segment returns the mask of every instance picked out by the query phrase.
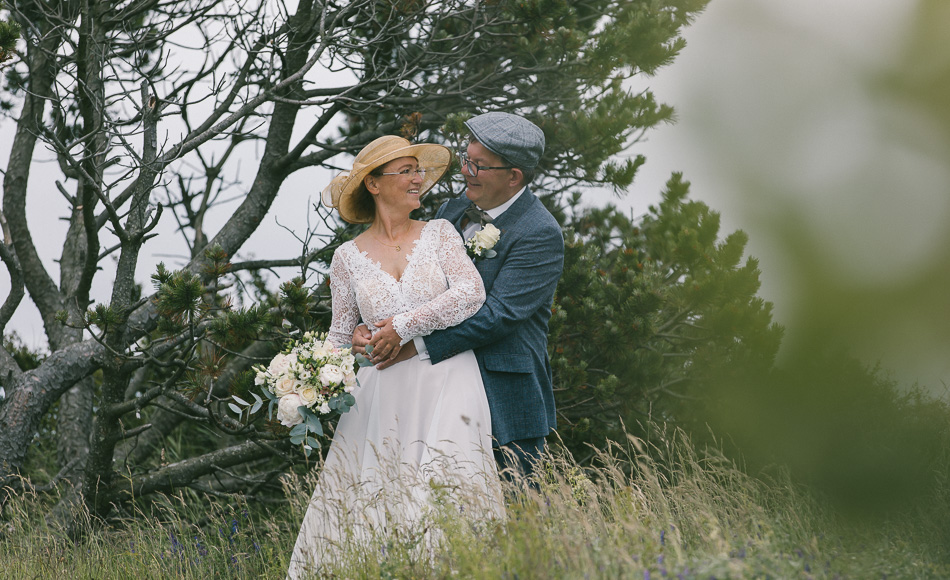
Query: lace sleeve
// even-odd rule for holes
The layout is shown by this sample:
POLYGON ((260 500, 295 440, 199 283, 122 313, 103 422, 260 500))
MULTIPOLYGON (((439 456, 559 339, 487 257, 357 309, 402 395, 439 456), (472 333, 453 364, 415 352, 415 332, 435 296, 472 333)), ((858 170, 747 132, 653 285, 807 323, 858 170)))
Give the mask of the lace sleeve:
POLYGON ((350 274, 341 251, 342 245, 334 254, 331 264, 329 277, 331 294, 332 316, 330 328, 327 339, 337 347, 350 344, 352 340, 353 333, 360 320, 360 314, 350 274))
POLYGON ((413 310, 393 316, 393 325, 403 344, 407 343, 414 337, 427 335, 435 330, 447 328, 457 324, 475 314, 484 302, 486 297, 483 280, 466 252, 460 235, 448 221, 440 220, 438 232, 438 253, 440 265, 447 279, 449 288, 428 302, 413 310))

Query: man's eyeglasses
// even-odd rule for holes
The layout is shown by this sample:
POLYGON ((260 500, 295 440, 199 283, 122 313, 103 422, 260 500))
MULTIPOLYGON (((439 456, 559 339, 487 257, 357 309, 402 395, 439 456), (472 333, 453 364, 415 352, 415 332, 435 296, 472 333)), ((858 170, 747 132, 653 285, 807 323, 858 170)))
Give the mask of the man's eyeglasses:
POLYGON ((460 164, 467 169, 468 173, 473 177, 477 176, 479 171, 488 170, 513 169, 515 166, 480 166, 469 159, 466 153, 460 152, 459 151, 458 156, 460 164))
POLYGON ((399 175, 403 176, 410 177, 414 174, 418 175, 420 178, 424 179, 427 171, 425 168, 420 167, 415 169, 408 168, 404 170, 397 172, 383 172, 379 175, 399 175))

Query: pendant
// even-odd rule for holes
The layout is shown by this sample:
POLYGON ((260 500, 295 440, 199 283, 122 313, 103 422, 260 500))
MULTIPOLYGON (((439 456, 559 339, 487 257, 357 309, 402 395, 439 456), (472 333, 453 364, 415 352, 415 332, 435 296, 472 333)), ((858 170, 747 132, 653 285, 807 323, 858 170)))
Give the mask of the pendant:
POLYGON ((401 247, 400 245, 396 245, 395 248, 397 251, 401 251, 401 247))

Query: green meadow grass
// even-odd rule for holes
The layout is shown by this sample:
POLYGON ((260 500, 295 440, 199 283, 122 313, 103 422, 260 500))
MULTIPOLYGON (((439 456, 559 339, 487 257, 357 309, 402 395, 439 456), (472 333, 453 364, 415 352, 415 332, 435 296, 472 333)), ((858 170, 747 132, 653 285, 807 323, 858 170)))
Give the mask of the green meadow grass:
MULTIPOLYGON (((699 457, 682 435, 673 435, 662 445, 648 448, 634 439, 600 453, 596 467, 580 469, 568 456, 556 455, 542 467, 534 486, 509 485, 508 518, 503 522, 468 522, 446 509, 433 515, 427 529, 438 529, 441 540, 435 549, 419 549, 426 539, 418 530, 396 532, 374 548, 353 549, 331 576, 341 578, 505 578, 514 579, 637 578, 950 578, 948 554, 923 521, 948 521, 937 513, 922 519, 906 516, 855 523, 839 521, 832 509, 779 471, 768 480, 751 478, 728 461, 715 455, 699 457)), ((131 514, 107 527, 86 520, 84 538, 75 542, 63 538, 43 522, 51 499, 28 494, 11 501, 4 510, 0 543, 0 578, 282 578, 312 487, 312 478, 286 478, 285 488, 288 501, 277 506, 247 505, 239 498, 202 498, 185 491, 150 505, 149 512, 131 514)))

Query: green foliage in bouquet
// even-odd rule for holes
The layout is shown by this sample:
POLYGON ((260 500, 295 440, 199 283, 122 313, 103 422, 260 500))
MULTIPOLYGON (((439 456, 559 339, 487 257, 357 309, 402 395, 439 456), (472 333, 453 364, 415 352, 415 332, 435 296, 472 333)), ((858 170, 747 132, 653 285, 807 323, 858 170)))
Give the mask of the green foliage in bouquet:
POLYGON ((771 305, 755 295, 759 287, 759 271, 754 257, 741 262, 747 238, 740 230, 720 240, 720 217, 703 202, 688 199, 689 184, 675 173, 668 183, 661 203, 635 221, 613 207, 579 209, 579 197, 569 204, 574 211, 565 228, 565 269, 553 307, 549 345, 556 391, 560 437, 580 460, 591 455, 588 444, 601 449, 607 439, 621 440, 625 429, 634 431, 645 418, 701 427, 708 381, 733 371, 770 370, 784 330, 771 320, 771 305))

